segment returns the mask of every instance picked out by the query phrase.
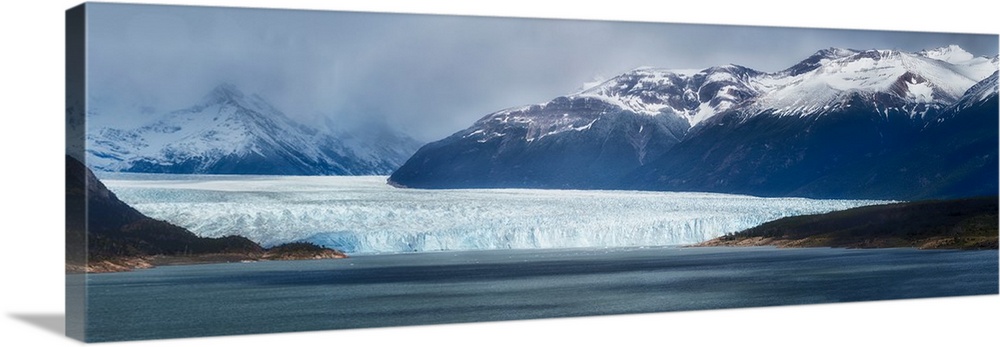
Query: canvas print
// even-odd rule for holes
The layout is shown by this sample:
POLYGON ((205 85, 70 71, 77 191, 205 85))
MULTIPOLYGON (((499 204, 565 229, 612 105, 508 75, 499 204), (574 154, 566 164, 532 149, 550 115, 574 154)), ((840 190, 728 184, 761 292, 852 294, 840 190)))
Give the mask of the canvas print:
POLYGON ((66 190, 67 335, 92 342, 807 304, 998 294, 998 35, 790 28, 87 3, 67 11, 66 190))

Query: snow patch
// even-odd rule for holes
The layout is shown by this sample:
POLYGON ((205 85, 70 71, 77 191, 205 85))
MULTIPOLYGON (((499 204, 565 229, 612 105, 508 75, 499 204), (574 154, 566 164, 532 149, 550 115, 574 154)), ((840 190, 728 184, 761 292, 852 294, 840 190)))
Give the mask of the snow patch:
POLYGON ((929 103, 933 101, 933 88, 928 83, 925 82, 916 84, 910 83, 907 84, 907 98, 914 101, 921 103, 929 103))

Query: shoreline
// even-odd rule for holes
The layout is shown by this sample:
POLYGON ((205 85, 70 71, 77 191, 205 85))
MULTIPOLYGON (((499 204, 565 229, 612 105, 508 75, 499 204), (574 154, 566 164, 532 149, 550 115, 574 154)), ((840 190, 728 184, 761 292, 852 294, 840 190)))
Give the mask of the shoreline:
POLYGON ((743 231, 728 234, 698 244, 698 246, 773 246, 786 248, 799 247, 868 248, 886 248, 907 247, 919 249, 998 249, 998 197, 991 196, 948 200, 928 200, 867 206, 815 215, 803 215, 778 219, 743 231))
MULTIPOLYGON (((309 256, 281 257, 267 257, 260 255, 229 253, 194 255, 158 255, 96 261, 85 266, 66 264, 66 274, 92 274, 125 272, 167 266, 198 265, 271 261, 341 259, 352 257, 338 251, 309 256)), ((694 244, 681 245, 614 247, 620 249, 674 248, 678 249, 693 248, 747 248, 798 249, 819 248, 865 250, 886 250, 890 249, 960 251, 997 251, 996 247, 963 248, 957 247, 930 247, 899 245, 865 246, 835 246, 816 244, 808 244, 803 240, 786 240, 755 237, 732 241, 722 241, 718 238, 694 244)), ((376 254, 363 254, 357 256, 412 254, 450 252, 475 252, 508 251, 512 249, 477 249, 475 250, 459 250, 424 252, 376 254)), ((577 247, 575 248, 551 248, 515 249, 522 251, 592 250, 605 249, 598 247, 577 247)))
POLYGON ((942 237, 918 241, 914 244, 901 244, 892 240, 869 240, 868 243, 849 245, 836 245, 832 243, 834 239, 787 239, 758 237, 748 237, 735 240, 722 240, 726 236, 682 247, 698 248, 711 247, 746 248, 753 247, 772 247, 782 249, 820 248, 859 249, 906 249, 929 250, 960 250, 965 251, 988 250, 998 250, 996 237, 985 237, 965 238, 974 239, 974 243, 985 246, 973 246, 957 245, 952 238, 942 237))
POLYGON ((106 259, 90 262, 86 265, 76 264, 66 264, 66 274, 90 274, 124 272, 165 266, 215 264, 249 262, 297 260, 344 259, 350 257, 343 252, 328 249, 322 251, 306 254, 291 254, 267 252, 259 254, 237 253, 221 253, 190 255, 158 255, 127 257, 116 259, 106 259))

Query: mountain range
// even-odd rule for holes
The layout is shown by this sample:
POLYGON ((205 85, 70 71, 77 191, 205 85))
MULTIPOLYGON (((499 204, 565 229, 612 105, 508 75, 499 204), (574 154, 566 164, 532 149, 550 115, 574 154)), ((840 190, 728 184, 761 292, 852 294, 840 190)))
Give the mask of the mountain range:
POLYGON ((734 64, 698 70, 637 68, 595 86, 539 104, 501 110, 484 116, 468 128, 422 147, 388 178, 391 185, 421 188, 491 188, 630 189, 737 193, 764 196, 797 196, 821 198, 854 198, 907 199, 997 195, 998 161, 997 57, 976 57, 956 45, 923 51, 824 49, 786 69, 769 73, 734 64))
POLYGON ((152 121, 135 128, 100 127, 87 132, 86 158, 88 166, 99 171, 190 174, 326 175, 367 175, 388 174, 400 165, 420 146, 419 142, 390 128, 385 123, 371 122, 358 131, 347 131, 331 120, 319 127, 309 127, 291 119, 257 95, 247 95, 231 84, 222 84, 212 90, 193 106, 152 117, 152 121))

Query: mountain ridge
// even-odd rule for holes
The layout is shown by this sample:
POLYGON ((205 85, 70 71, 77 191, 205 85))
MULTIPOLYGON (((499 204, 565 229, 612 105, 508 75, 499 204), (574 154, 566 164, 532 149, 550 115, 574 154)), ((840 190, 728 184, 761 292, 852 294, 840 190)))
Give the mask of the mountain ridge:
MULTIPOLYGON (((818 182, 833 182, 828 176, 838 172, 848 175, 840 166, 858 166, 875 158, 910 155, 903 149, 929 135, 919 129, 943 122, 959 112, 950 106, 969 101, 965 93, 977 85, 989 86, 989 76, 997 74, 996 58, 975 57, 956 46, 914 54, 893 50, 823 49, 791 67, 771 74, 732 64, 700 70, 676 70, 646 67, 635 69, 578 92, 540 104, 506 109, 487 115, 468 128, 423 147, 388 178, 391 185, 420 188, 468 188, 497 187, 672 190, 704 191, 774 196, 838 197, 832 183, 820 189, 818 182), (609 152, 616 160, 606 160, 609 152)), ((861 197, 900 198, 908 195, 899 187, 861 197)), ((851 194, 865 194, 863 182, 852 182, 851 194)), ((977 104, 980 110, 968 112, 990 115, 989 102, 977 104)), ((990 119, 974 119, 988 127, 990 119)))
POLYGON ((368 129, 383 134, 380 138, 355 141, 349 144, 340 139, 345 135, 336 133, 330 129, 311 128, 294 121, 256 94, 246 95, 233 84, 223 83, 211 90, 199 101, 192 106, 163 114, 151 121, 132 129, 105 127, 87 134, 87 162, 92 168, 103 171, 126 172, 205 174, 334 175, 387 174, 400 165, 407 156, 416 150, 417 142, 404 135, 385 129, 368 129))

